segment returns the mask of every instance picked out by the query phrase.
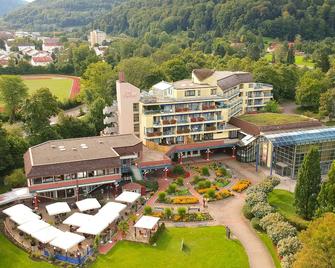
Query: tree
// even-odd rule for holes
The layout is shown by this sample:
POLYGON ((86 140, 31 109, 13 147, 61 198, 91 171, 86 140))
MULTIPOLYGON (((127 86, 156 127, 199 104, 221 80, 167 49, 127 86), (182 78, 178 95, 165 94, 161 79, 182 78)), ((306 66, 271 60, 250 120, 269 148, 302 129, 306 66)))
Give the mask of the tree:
POLYGON ((36 143, 42 142, 51 139, 58 138, 59 136, 54 128, 50 127, 49 122, 49 118, 52 116, 57 115, 58 110, 58 103, 56 97, 52 95, 52 94, 48 88, 42 88, 38 90, 32 95, 28 98, 22 108, 22 112, 26 130, 31 137, 28 137, 36 143))
POLYGON ((169 207, 165 208, 164 213, 165 217, 168 219, 170 219, 172 215, 172 211, 171 208, 167 208, 169 207))
POLYGON ((290 46, 288 50, 287 57, 287 64, 294 64, 295 62, 295 51, 293 46, 290 46))
POLYGON ((75 74, 80 76, 81 75, 85 72, 86 68, 92 63, 96 63, 99 59, 96 55, 94 51, 90 49, 87 45, 82 44, 78 47, 73 48, 72 51, 72 60, 71 58, 74 68, 75 74))
POLYGON ((320 191, 321 177, 320 158, 318 149, 316 147, 312 147, 306 155, 300 168, 298 173, 297 182, 295 190, 295 205, 297 213, 305 219, 311 219, 314 215, 317 208, 317 197, 320 191))
POLYGON ((178 207, 178 211, 177 209, 178 214, 181 218, 185 218, 184 217, 186 214, 186 208, 184 207, 178 207))
POLYGON ((163 63, 161 68, 163 72, 169 81, 175 81, 184 79, 188 77, 189 75, 185 62, 177 58, 174 58, 163 63))
POLYGON ((65 139, 68 138, 72 138, 83 137, 92 136, 96 135, 96 131, 94 125, 86 121, 72 116, 68 116, 61 112, 58 116, 58 121, 56 125, 57 131, 57 132, 61 137, 65 139))
POLYGON ((165 202, 166 200, 166 192, 159 192, 158 196, 158 200, 161 202, 165 202))
POLYGON ((16 118, 16 115, 24 100, 27 96, 28 89, 27 88, 20 77, 16 76, 4 76, 0 77, 0 100, 4 101, 5 106, 5 110, 9 116, 9 118, 10 122, 14 122, 16 118))
POLYGON ((105 62, 96 62, 98 63, 93 63, 88 66, 82 78, 81 83, 82 88, 81 95, 85 103, 89 105, 93 103, 96 98, 102 98, 109 105, 111 105, 112 101, 116 94, 115 89, 116 73, 113 69, 112 66, 105 62))
POLYGON ((24 173, 22 169, 15 169, 11 174, 6 176, 4 181, 5 185, 7 185, 11 187, 12 188, 21 187, 25 186, 27 181, 24 173))
POLYGON ((304 107, 315 110, 319 109, 320 99, 320 94, 328 89, 331 85, 329 79, 326 78, 324 74, 317 70, 315 71, 307 71, 300 79, 296 92, 296 99, 297 103, 304 107))
POLYGON ((310 223, 307 229, 300 234, 299 239, 302 245, 302 249, 297 253, 295 260, 293 264, 293 268, 326 268, 335 267, 335 213, 326 213, 322 218, 318 218, 310 223))
POLYGON ((317 199, 319 207, 317 211, 317 215, 321 215, 322 213, 329 212, 335 212, 335 161, 333 161, 333 162, 330 169, 328 173, 328 176, 326 181, 322 183, 321 189, 317 199))
POLYGON ((144 209, 144 215, 151 215, 152 213, 152 208, 149 206, 145 206, 144 209))
POLYGON ((119 222, 117 228, 118 226, 118 230, 122 232, 123 236, 124 235, 128 232, 129 228, 129 225, 127 221, 125 220, 119 222))
POLYGON ((280 108, 278 102, 275 100, 270 100, 272 101, 268 101, 264 107, 264 112, 277 113, 279 113, 280 112, 280 108))
POLYGON ((335 88, 330 88, 332 89, 329 89, 325 92, 320 94, 320 104, 319 111, 320 115, 325 116, 329 116, 330 118, 334 117, 335 113, 335 88))
POLYGON ((330 64, 329 55, 332 54, 329 48, 325 47, 322 48, 318 49, 317 48, 314 52, 312 56, 315 63, 316 67, 320 68, 323 72, 327 72, 330 68, 330 64))
POLYGON ((104 118, 103 111, 104 107, 105 109, 106 103, 103 98, 99 97, 100 98, 95 99, 93 103, 91 104, 89 108, 89 112, 87 115, 86 119, 88 123, 94 126, 96 134, 99 134, 104 128, 104 124, 103 120, 104 118))

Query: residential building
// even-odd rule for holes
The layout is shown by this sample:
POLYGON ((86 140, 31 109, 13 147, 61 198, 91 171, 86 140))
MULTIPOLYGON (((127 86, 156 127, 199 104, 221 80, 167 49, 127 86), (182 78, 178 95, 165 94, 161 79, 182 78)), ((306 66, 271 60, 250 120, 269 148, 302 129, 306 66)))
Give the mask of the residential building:
POLYGON ((25 172, 27 179, 28 188, 31 193, 36 193, 51 198, 69 198, 78 194, 88 194, 100 187, 116 188, 123 179, 129 179, 132 168, 135 177, 141 178, 141 172, 137 169, 154 169, 169 166, 172 162, 162 154, 158 154, 144 147, 141 141, 133 134, 126 135, 122 135, 91 137, 46 141, 47 142, 31 147, 24 155, 25 172), (151 159, 153 154, 156 159, 151 159), (143 151, 147 153, 145 157, 143 151))
POLYGON ((47 66, 53 62, 53 60, 51 56, 43 56, 45 55, 39 56, 39 55, 37 56, 33 56, 31 59, 31 65, 34 66, 47 66))
POLYGON ((47 52, 51 53, 57 50, 61 50, 63 47, 64 46, 60 43, 59 38, 44 38, 43 40, 42 49, 43 51, 47 51, 47 52))
POLYGON ((107 37, 106 33, 100 30, 97 29, 91 32, 90 33, 90 39, 89 37, 91 47, 93 47, 97 44, 102 45, 104 40, 105 42, 107 38, 107 37))

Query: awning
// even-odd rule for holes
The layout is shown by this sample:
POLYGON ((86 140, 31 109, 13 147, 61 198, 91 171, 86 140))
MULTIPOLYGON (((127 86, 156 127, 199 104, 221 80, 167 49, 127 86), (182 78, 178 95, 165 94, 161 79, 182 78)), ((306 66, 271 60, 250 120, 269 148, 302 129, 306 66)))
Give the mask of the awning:
POLYGON ((23 213, 32 212, 32 209, 22 204, 17 204, 2 211, 6 214, 6 215, 11 217, 14 216, 19 215, 23 213))
POLYGON ((49 205, 46 206, 46 209, 49 215, 51 215, 51 216, 70 212, 71 210, 69 206, 66 202, 59 202, 49 205))
POLYGON ((66 251, 77 245, 79 243, 85 240, 85 237, 74 233, 68 232, 64 232, 49 243, 51 244, 49 245, 62 249, 66 251))
POLYGON ((93 209, 97 209, 101 207, 101 206, 97 200, 96 198, 89 198, 76 202, 76 204, 77 206, 80 211, 85 211, 93 209))
POLYGON ((94 217, 103 219, 109 223, 107 224, 111 224, 112 223, 119 218, 119 214, 114 212, 100 211, 102 212, 98 212, 94 217))
POLYGON ((16 223, 16 224, 21 225, 27 222, 34 220, 39 220, 41 217, 36 214, 32 212, 26 212, 19 215, 16 215, 9 218, 16 223))
POLYGON ((44 244, 49 242, 56 238, 57 237, 63 234, 63 231, 62 231, 58 229, 53 226, 48 226, 50 227, 45 228, 31 234, 31 236, 39 241, 44 244))
POLYGON ((131 204, 137 201, 141 196, 141 194, 133 192, 125 191, 117 197, 115 199, 116 201, 124 203, 129 203, 131 204))
POLYGON ((145 229, 150 229, 150 230, 154 228, 157 223, 159 222, 160 218, 151 216, 142 216, 136 223, 133 227, 145 229))
POLYGON ((94 216, 91 220, 87 222, 79 228, 76 232, 88 234, 93 235, 97 235, 99 234, 108 227, 109 223, 106 219, 100 217, 96 217, 94 216))
POLYGON ((119 214, 124 210, 125 210, 127 206, 124 204, 113 202, 108 202, 100 209, 98 213, 101 214, 101 213, 110 214, 119 214))
POLYGON ((41 220, 35 219, 37 220, 33 220, 19 226, 18 225, 18 229, 30 235, 33 233, 43 229, 49 227, 50 225, 42 220, 41 220))
POLYGON ((70 216, 65 220, 64 219, 63 224, 71 225, 79 227, 86 223, 87 221, 91 220, 94 216, 82 213, 76 212, 70 216))

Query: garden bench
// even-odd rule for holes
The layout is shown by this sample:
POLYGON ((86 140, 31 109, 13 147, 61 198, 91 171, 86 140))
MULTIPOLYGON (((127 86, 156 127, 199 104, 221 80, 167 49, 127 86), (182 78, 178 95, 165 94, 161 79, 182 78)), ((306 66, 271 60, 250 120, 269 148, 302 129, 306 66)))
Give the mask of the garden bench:
POLYGON ((189 207, 189 211, 194 210, 200 212, 200 207, 189 207))

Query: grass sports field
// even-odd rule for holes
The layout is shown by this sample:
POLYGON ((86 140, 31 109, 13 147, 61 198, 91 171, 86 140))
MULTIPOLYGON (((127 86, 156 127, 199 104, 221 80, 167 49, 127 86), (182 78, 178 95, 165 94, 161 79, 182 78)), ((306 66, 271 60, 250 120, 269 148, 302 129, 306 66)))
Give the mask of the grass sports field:
POLYGON ((116 268, 120 267, 139 268, 149 267, 162 268, 175 268, 190 267, 199 268, 203 267, 240 268, 245 268, 249 267, 248 258, 244 249, 238 241, 232 240, 227 240, 224 227, 217 226, 215 227, 184 228, 168 228, 159 239, 156 247, 138 243, 122 241, 117 244, 107 255, 100 255, 95 263, 90 267, 95 268, 111 267, 116 268), (181 243, 184 239, 184 251, 181 250, 181 243))
POLYGON ((22 76, 22 78, 29 90, 29 94, 33 93, 37 90, 44 87, 49 88, 50 90, 60 101, 67 100, 70 96, 73 83, 73 79, 71 78, 66 77, 50 76, 22 76))

